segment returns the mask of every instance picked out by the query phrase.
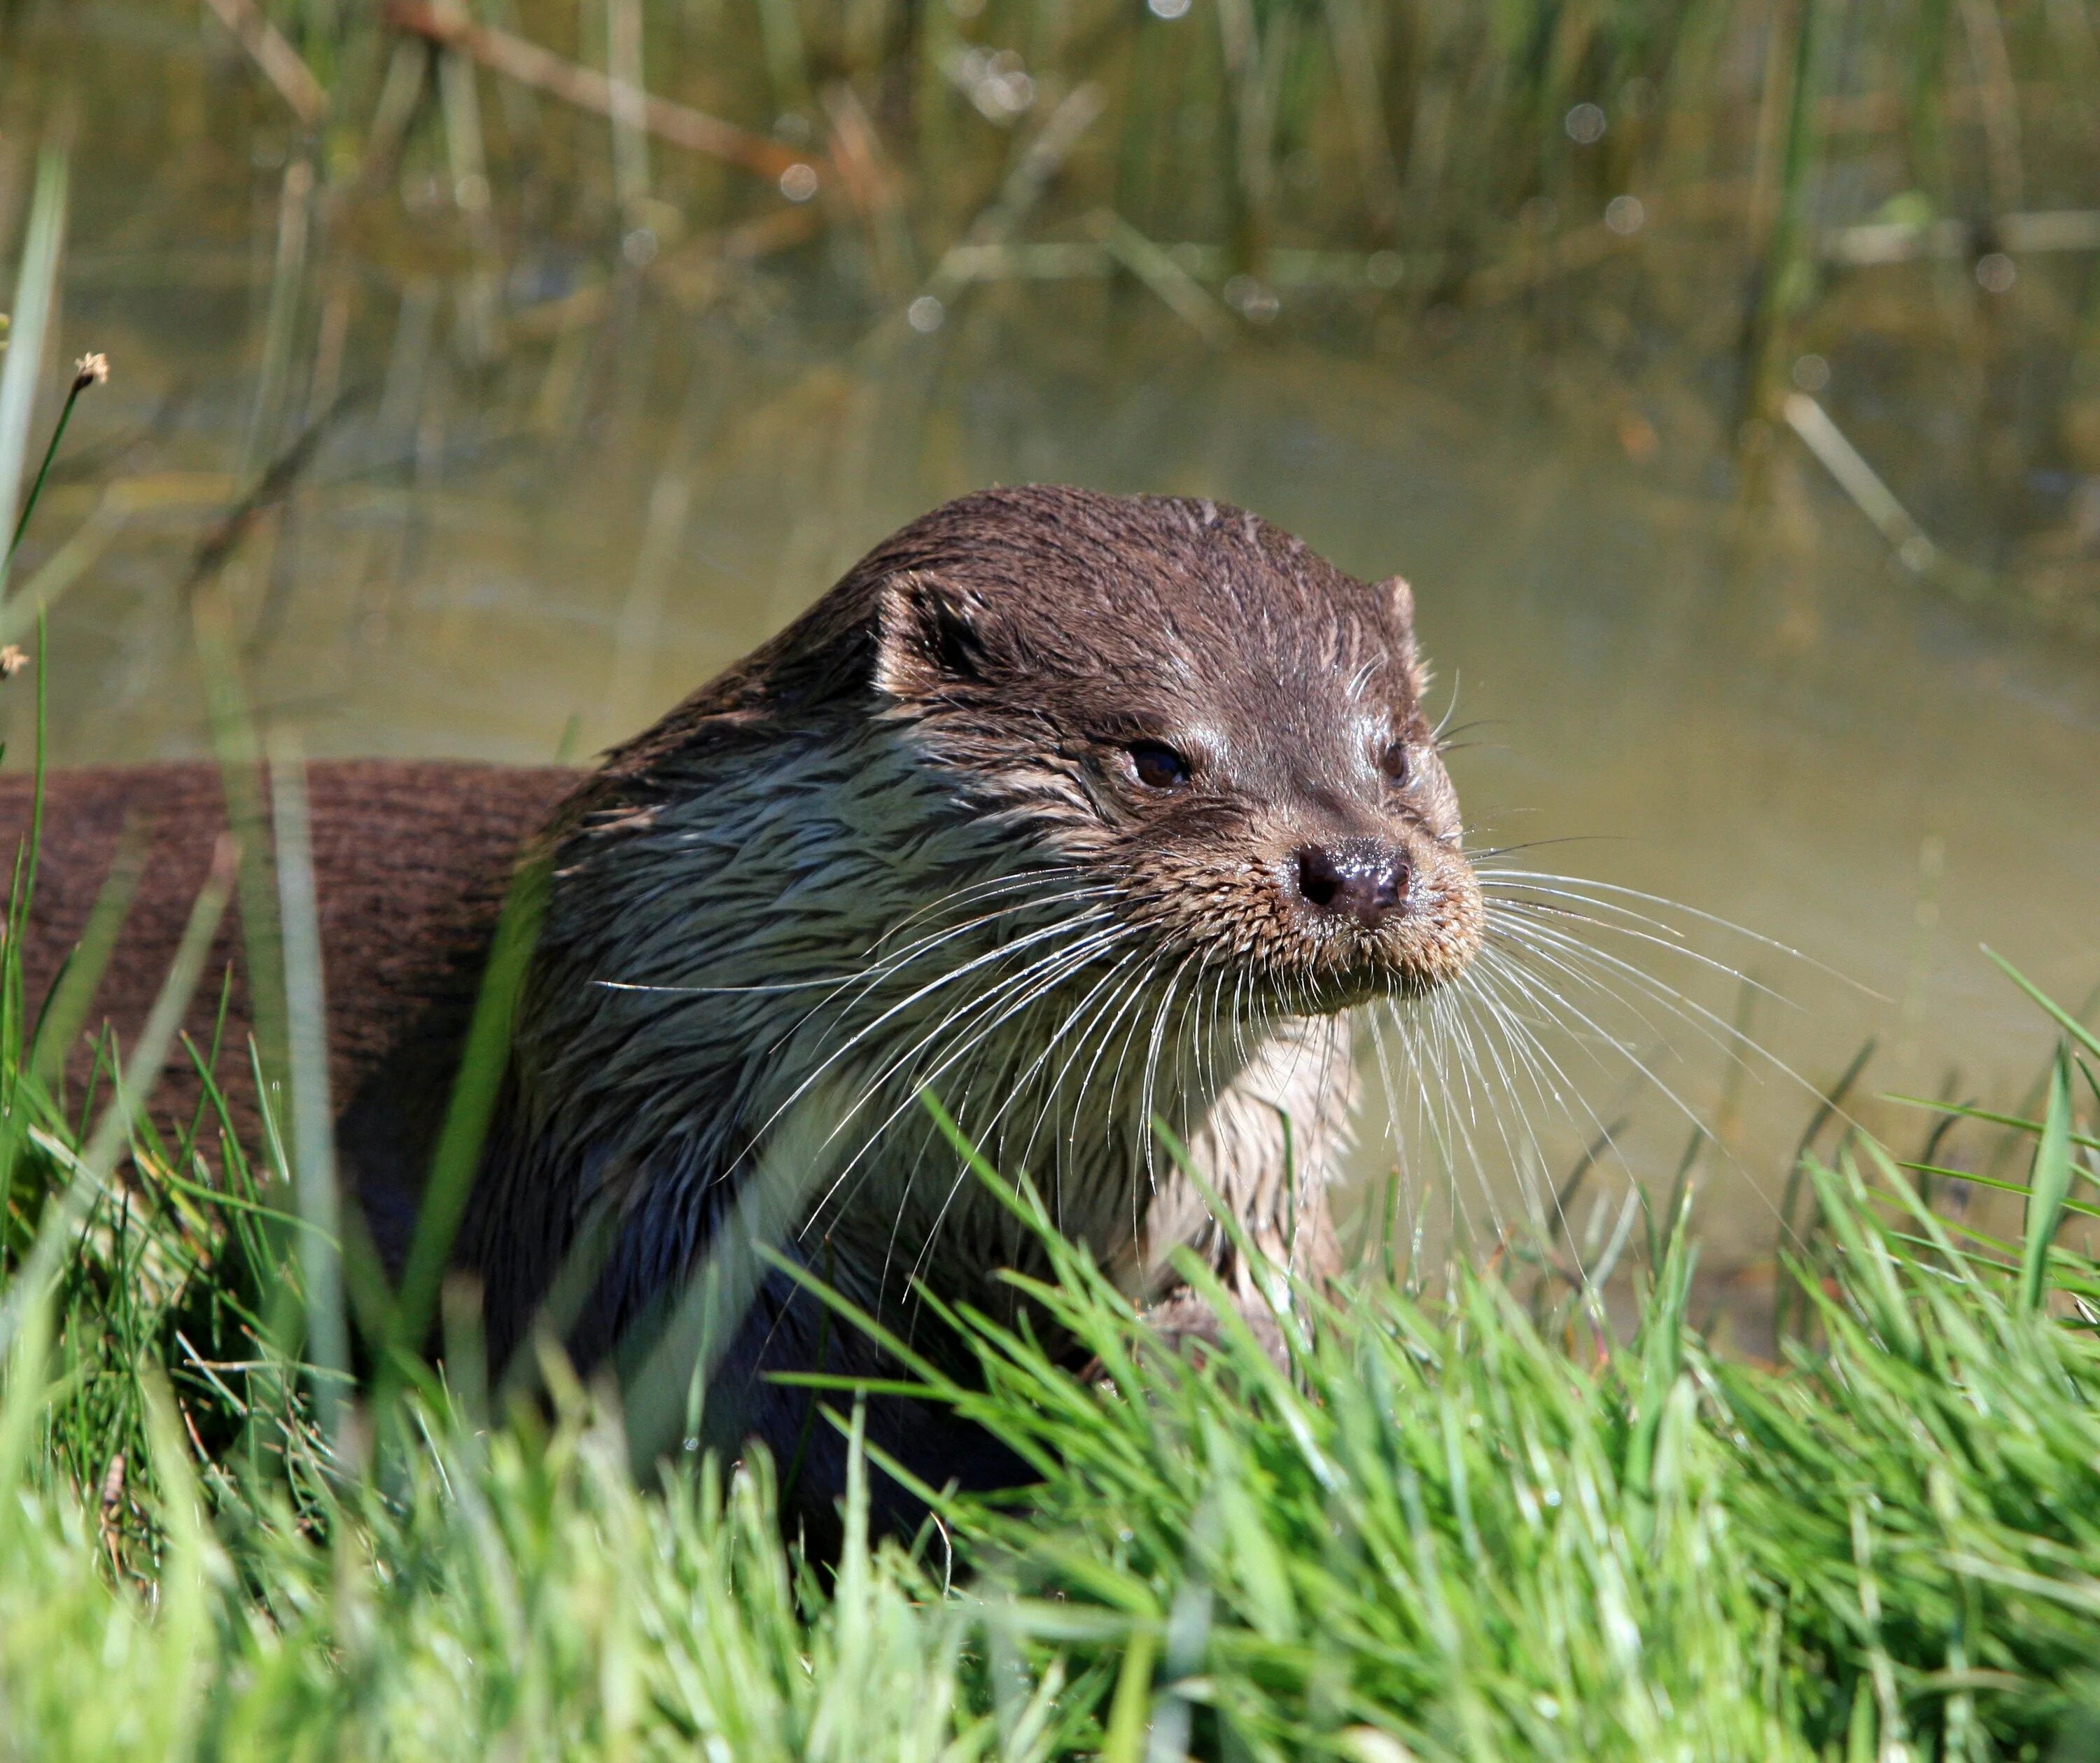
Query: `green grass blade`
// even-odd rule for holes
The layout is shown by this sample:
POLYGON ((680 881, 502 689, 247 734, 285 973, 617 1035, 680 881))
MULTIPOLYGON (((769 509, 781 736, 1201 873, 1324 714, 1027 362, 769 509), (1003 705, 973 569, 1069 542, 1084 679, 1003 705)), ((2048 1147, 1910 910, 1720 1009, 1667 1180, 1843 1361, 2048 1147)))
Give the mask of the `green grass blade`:
POLYGON ((2049 1251, 2063 1214, 2072 1172, 2071 1139, 2071 1111, 2070 1061, 2067 1049, 2059 1047, 2049 1085, 2048 1107, 2030 1178, 2030 1198, 2027 1207, 2019 1291, 2022 1310, 2032 1315, 2040 1310, 2045 1294, 2049 1251))
POLYGON ((1145 1739, 1152 1706, 1151 1684, 1158 1638, 1152 1630, 1141 1628, 1132 1631, 1123 1656, 1101 1754, 1103 1763, 1139 1763, 1146 1754, 1145 1739))
POLYGON ((2048 996, 2004 958, 1986 946, 1983 952, 2008 977, 2089 1054, 2100 1058, 2100 1037, 2048 996))
POLYGON ((143 873, 145 843, 143 828, 127 826, 121 837, 117 855, 71 956, 55 981, 25 1050, 25 1063, 32 1073, 55 1095, 74 1041, 85 1026, 91 1001, 109 964, 143 873))
POLYGON ((351 1364, 342 1266, 342 1230, 329 1093, 323 961, 304 767, 297 754, 281 747, 272 760, 271 777, 290 1059, 293 1187, 305 1230, 299 1245, 307 1305, 307 1354, 316 1372, 313 1385, 316 1410, 324 1436, 340 1446, 347 1418, 340 1396, 351 1364))
POLYGON ((104 1189, 172 1047, 231 892, 232 853, 222 843, 205 883, 199 893, 165 979, 125 1066, 117 1089, 83 1152, 70 1160, 70 1172, 57 1204, 47 1207, 30 1253, 10 1282, 0 1305, 0 1351, 19 1334, 27 1310, 45 1301, 72 1235, 104 1189))
POLYGON ((521 869, 502 908, 402 1276, 390 1338, 395 1354, 419 1351, 432 1322, 443 1275, 465 1211, 507 1067, 511 1025, 528 970, 546 901, 547 870, 543 861, 521 869))
MULTIPOLYGON (((63 148, 47 147, 40 152, 28 228, 16 280, 7 347, 0 371, 0 529, 11 535, 30 510, 18 508, 46 330, 55 294, 58 268, 63 247, 68 178, 68 157, 63 148)), ((0 594, 4 595, 11 543, 7 556, 0 557, 0 594)))

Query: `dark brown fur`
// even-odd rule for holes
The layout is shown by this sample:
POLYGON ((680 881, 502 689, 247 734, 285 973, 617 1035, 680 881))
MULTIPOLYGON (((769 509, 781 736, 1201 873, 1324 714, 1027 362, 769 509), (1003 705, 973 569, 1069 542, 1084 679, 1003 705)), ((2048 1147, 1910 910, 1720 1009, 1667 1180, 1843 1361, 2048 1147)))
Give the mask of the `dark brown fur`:
MULTIPOLYGON (((575 771, 424 762, 359 761, 312 766, 308 784, 329 1017, 331 1090, 340 1103, 360 1096, 382 1067, 419 1072, 421 1080, 400 1087, 420 1117, 372 1121, 353 1163, 395 1169, 427 1135, 479 979, 485 947, 519 848, 578 780, 575 771)), ((53 771, 46 780, 43 833, 24 949, 26 995, 34 1012, 80 936, 128 841, 143 864, 125 924, 86 1019, 98 1030, 106 1022, 127 1046, 152 1008, 227 822, 222 775, 209 764, 170 764, 53 771)), ((224 919, 184 1030, 201 1053, 211 1046, 225 976, 234 978, 215 1072, 249 1145, 255 1143, 256 1102, 246 1047, 252 1022, 237 908, 224 919)), ((188 1052, 178 1046, 152 1105, 157 1122, 182 1127, 192 1117, 201 1091, 188 1052)), ((30 773, 0 774, 0 851, 13 851, 29 836, 35 783, 30 773)), ((375 1226, 389 1253, 399 1253, 403 1195, 368 1186, 375 1226)), ((95 1049, 84 1035, 67 1062, 75 1087, 85 1080, 95 1049)))

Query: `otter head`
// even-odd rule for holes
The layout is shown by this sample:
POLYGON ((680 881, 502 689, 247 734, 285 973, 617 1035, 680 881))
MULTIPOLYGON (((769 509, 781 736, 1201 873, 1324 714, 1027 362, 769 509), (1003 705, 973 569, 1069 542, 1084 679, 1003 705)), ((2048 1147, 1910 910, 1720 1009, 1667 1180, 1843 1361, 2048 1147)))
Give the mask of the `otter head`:
POLYGON ((938 510, 878 550, 855 572, 869 595, 873 685, 890 713, 974 814, 989 817, 1044 865, 1074 865, 1112 885, 1118 912, 1145 930, 1163 965, 1230 974, 1239 1011, 1327 1013, 1380 996, 1416 995, 1459 974, 1480 945, 1483 917, 1479 886, 1462 848, 1459 806, 1423 707, 1426 682, 1405 581, 1360 582, 1256 516, 1204 501, 1108 496, 1041 488, 983 493, 938 510))

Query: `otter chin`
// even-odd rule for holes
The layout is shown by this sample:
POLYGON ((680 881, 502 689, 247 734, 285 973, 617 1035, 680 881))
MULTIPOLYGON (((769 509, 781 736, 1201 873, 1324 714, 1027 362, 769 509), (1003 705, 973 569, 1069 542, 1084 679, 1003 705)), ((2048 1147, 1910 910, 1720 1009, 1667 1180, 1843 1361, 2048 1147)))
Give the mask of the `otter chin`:
MULTIPOLYGON (((1042 1244, 967 1167, 924 1100, 932 1095, 993 1167, 1035 1183, 1056 1222, 1140 1302, 1186 1317, 1167 1257, 1186 1247, 1251 1301, 1236 1239, 1317 1276, 1335 1262, 1326 1195, 1349 1138, 1352 1012, 1379 1001, 1418 999, 1460 977, 1480 946, 1485 917, 1454 789, 1428 721, 1409 587, 1353 579, 1260 518, 1215 502, 1037 487, 986 490, 933 510, 876 547, 795 623, 585 774, 368 762, 313 767, 309 776, 340 1158, 382 1255, 399 1266, 410 1239, 508 877, 522 868, 542 903, 489 1125, 453 1252, 482 1290, 488 1350, 500 1361, 541 1335, 626 1379, 629 1413, 683 1412, 691 1353, 677 1356, 699 1270, 750 1301, 712 1334, 707 1431, 728 1449, 757 1437, 783 1466, 789 1513, 822 1532, 846 1479, 844 1443, 779 1372, 892 1377, 881 1351, 748 1245, 755 1234, 929 1355, 957 1351, 918 1293, 1008 1317, 1018 1302, 1009 1271, 1041 1272, 1042 1244), (1162 1150, 1162 1125, 1184 1146, 1200 1183, 1162 1150)), ((55 974, 138 811, 156 828, 137 903, 99 1004, 122 1033, 143 1017, 224 821, 215 775, 201 766, 55 775, 27 948, 33 988, 55 974)), ((868 1438, 932 1486, 1011 1480, 1021 1466, 968 1427, 898 1398, 869 1404, 868 1438)), ((250 1010, 240 985, 201 1008, 197 1041, 242 1044, 250 1010)), ((0 779, 0 820, 27 827, 27 782, 0 779)), ((878 1518, 911 1518, 902 1487, 878 1477, 878 1518)), ((189 1117, 195 1079, 174 1068, 160 1093, 189 1117)))

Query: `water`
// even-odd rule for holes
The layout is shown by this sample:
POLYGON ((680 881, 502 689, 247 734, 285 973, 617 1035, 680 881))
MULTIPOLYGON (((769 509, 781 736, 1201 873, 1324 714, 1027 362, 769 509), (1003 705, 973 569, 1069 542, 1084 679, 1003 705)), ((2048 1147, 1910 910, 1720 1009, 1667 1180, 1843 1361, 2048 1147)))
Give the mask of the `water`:
MULTIPOLYGON (((346 394, 289 501, 266 513, 219 577, 245 634, 249 689, 268 720, 298 726, 309 753, 578 758, 638 727, 777 628, 885 532, 937 501, 987 482, 1038 479, 1212 496, 1256 508, 1357 573, 1409 576, 1440 695, 1471 731, 1453 763, 1478 842, 1528 843, 1520 860, 1661 895, 1785 945, 1798 957, 1680 912, 1698 950, 1783 995, 1754 1001, 1744 1071, 1681 1018, 1609 1018, 1631 1054, 1556 1042, 1579 1102, 1526 1105, 1548 1173, 1566 1169, 1598 1120, 1630 1116, 1623 1166, 1652 1185, 1668 1180, 1692 1115, 1724 1125, 1704 1211, 1720 1260, 1754 1261, 1773 1241, 1772 1197, 1813 1099, 1870 1033, 1881 1040, 1866 1088, 2014 1098, 2037 1069, 2049 1037, 1982 946, 2075 1005, 2100 976, 2100 657, 1952 605, 1904 575, 1810 462, 1776 448, 1762 497, 1746 504, 1705 395, 1684 379, 1616 378, 1503 316, 1393 340, 1360 325, 1254 333, 1219 352, 1138 295, 1073 285, 967 293, 929 333, 842 316, 819 255, 714 298, 554 255, 513 267, 511 336, 477 360, 460 266, 396 241, 304 287, 299 370, 285 391, 288 433, 346 394)), ((280 164, 223 140, 216 158, 163 161, 148 122, 84 142, 58 350, 108 351, 115 378, 85 406, 21 580, 121 481, 129 512, 108 550, 52 616, 53 758, 73 764, 196 754, 204 745, 186 590, 201 541, 247 484, 280 164)), ((1738 1017, 1738 981, 1645 951, 1711 1021, 1738 1017)), ((1868 1101, 1862 1113, 1915 1144, 1926 1124, 1868 1101)), ((12 753, 26 747, 20 691, 5 706, 12 753)), ((1374 1126, 1363 1156, 1370 1173, 1391 1155, 1374 1126)))

